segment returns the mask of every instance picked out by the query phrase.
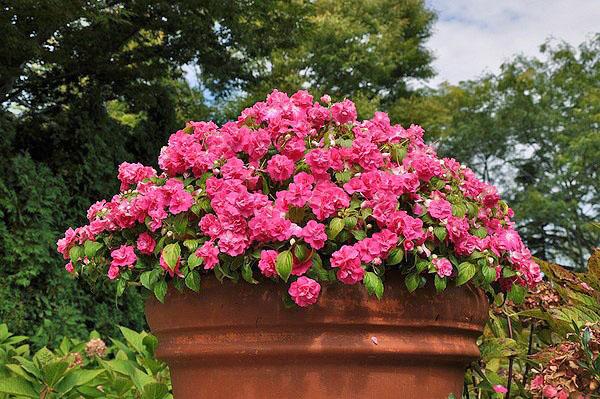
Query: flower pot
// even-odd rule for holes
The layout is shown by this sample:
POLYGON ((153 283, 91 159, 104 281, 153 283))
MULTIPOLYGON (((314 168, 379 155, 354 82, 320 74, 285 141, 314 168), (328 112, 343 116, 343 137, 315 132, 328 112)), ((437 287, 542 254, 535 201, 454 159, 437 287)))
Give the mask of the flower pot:
POLYGON ((480 356, 475 340, 481 334, 487 316, 488 300, 481 290, 469 286, 453 287, 438 295, 432 287, 423 288, 412 294, 405 289, 403 279, 398 273, 388 272, 386 276, 384 297, 381 301, 368 296, 363 286, 324 285, 319 301, 309 308, 286 308, 282 301, 283 288, 270 282, 253 286, 246 283, 218 282, 213 276, 203 279, 200 293, 169 291, 164 305, 151 298, 146 302, 146 314, 151 330, 160 339, 156 355, 170 366, 175 399, 294 398, 395 398, 446 399, 451 392, 460 398, 465 367, 480 356))

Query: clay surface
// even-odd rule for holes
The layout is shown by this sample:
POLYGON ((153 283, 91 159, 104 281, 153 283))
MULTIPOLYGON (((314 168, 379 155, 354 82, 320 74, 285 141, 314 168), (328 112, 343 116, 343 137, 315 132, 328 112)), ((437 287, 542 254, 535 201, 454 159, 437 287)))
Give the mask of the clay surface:
POLYGON ((380 301, 369 296, 361 285, 351 286, 337 285, 323 286, 319 303, 307 308, 285 308, 282 301, 283 288, 267 281, 257 285, 226 281, 222 284, 212 276, 203 279, 200 293, 179 293, 171 286, 164 305, 151 298, 146 303, 147 321, 159 340, 157 356, 167 362, 170 367, 175 399, 193 399, 378 398, 446 399, 451 392, 460 397, 465 366, 480 355, 475 341, 481 333, 487 316, 488 302, 482 291, 471 287, 454 287, 452 283, 443 294, 437 295, 432 287, 421 289, 413 294, 408 293, 400 274, 391 272, 386 275, 384 298, 380 301))

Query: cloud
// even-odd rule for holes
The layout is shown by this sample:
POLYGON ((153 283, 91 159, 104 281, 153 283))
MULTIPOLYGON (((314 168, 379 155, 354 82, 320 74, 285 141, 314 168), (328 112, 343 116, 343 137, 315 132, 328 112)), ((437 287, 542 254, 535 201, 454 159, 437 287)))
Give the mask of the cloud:
POLYGON ((518 54, 533 56, 539 54, 539 46, 549 38, 561 40, 576 46, 600 30, 600 0, 427 0, 427 5, 437 11, 438 19, 434 27, 434 33, 428 43, 437 58, 433 63, 438 75, 427 83, 433 86, 445 81, 455 84, 462 80, 476 78, 486 72, 495 72, 503 62, 518 54))

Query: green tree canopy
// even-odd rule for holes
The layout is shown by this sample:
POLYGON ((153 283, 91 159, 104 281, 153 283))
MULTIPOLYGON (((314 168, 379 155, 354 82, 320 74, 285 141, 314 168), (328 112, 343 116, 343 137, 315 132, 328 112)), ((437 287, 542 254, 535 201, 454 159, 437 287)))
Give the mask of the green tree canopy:
POLYGON ((433 12, 426 8, 423 0, 354 0, 350 1, 318 0, 309 8, 301 38, 294 47, 275 47, 269 56, 256 65, 256 79, 243 86, 243 94, 230 107, 229 116, 237 114, 239 109, 265 97, 274 88, 293 93, 302 88, 310 88, 311 93, 318 95, 325 93, 339 99, 350 96, 367 118, 378 109, 385 109, 397 99, 409 96, 412 91, 409 86, 411 82, 426 79, 433 76, 432 55, 424 44, 430 35, 435 16, 433 12))

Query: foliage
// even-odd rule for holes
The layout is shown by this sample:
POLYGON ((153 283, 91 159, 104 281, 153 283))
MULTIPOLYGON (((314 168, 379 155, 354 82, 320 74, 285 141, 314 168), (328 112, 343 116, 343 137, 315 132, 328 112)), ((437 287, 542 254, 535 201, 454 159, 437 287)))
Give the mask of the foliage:
POLYGON ((144 332, 140 333, 121 327, 121 331, 125 341, 111 339, 112 344, 108 347, 95 331, 91 333, 87 342, 82 342, 76 339, 64 338, 56 350, 51 350, 45 347, 33 353, 25 342, 28 337, 11 335, 8 331, 6 324, 0 324, 0 398, 43 398, 47 399, 60 398, 116 398, 164 399, 172 398, 169 375, 166 365, 153 357, 157 342, 155 337, 144 332))
POLYGON ((494 391, 495 386, 510 387, 511 398, 578 398, 599 396, 600 370, 600 275, 597 264, 600 260, 600 249, 589 260, 589 273, 574 273, 555 264, 539 261, 547 279, 532 290, 522 304, 498 300, 490 311, 490 318, 480 342, 482 359, 470 368, 464 380, 472 397, 480 394, 503 397, 494 391))
POLYGON ((600 229, 598 222, 600 211, 600 200, 598 166, 600 162, 600 93, 597 83, 600 79, 600 35, 575 48, 562 44, 541 46, 545 59, 518 57, 504 64, 498 74, 485 76, 479 80, 464 82, 457 86, 446 85, 435 91, 424 91, 422 96, 400 101, 390 110, 392 115, 403 115, 402 119, 425 126, 439 141, 438 146, 441 154, 454 156, 461 161, 470 163, 483 179, 501 187, 514 208, 519 227, 527 244, 535 255, 541 258, 583 267, 592 247, 600 242, 600 229))
POLYGON ((539 268, 511 225, 511 211, 496 193, 496 189, 476 179, 472 171, 452 159, 438 159, 433 148, 424 144, 421 127, 392 126, 385 113, 376 113, 372 120, 358 121, 355 106, 350 100, 334 104, 326 94, 318 104, 306 90, 289 96, 276 90, 265 100, 243 111, 238 120, 219 127, 211 122, 192 122, 169 138, 158 159, 162 173, 141 164, 123 163, 119 168, 120 192, 109 201, 103 200, 89 207, 87 225, 67 230, 57 247, 67 261, 66 270, 96 280, 106 275, 117 282, 117 292, 122 294, 129 283, 140 284, 164 300, 169 279, 177 287, 198 291, 202 271, 213 271, 217 277, 257 283, 254 272, 288 283, 291 299, 301 307, 317 302, 321 282, 364 283, 368 291, 381 299, 385 270, 400 269, 406 276, 406 285, 411 292, 425 284, 429 273, 438 291, 443 291, 450 280, 461 286, 470 281, 489 290, 508 290, 511 297, 520 297, 541 278, 539 268))
POLYGON ((356 102, 360 117, 367 117, 379 109, 385 109, 398 98, 409 96, 412 92, 410 85, 413 81, 424 80, 434 75, 431 67, 432 53, 424 46, 431 33, 434 15, 421 0, 354 0, 350 1, 323 0, 316 2, 308 9, 300 39, 295 46, 275 48, 264 62, 256 66, 257 79, 243 86, 243 93, 228 99, 224 105, 226 119, 236 117, 240 110, 262 99, 275 88, 287 92, 294 92, 303 87, 318 95, 327 93, 338 99, 351 98, 356 102))

